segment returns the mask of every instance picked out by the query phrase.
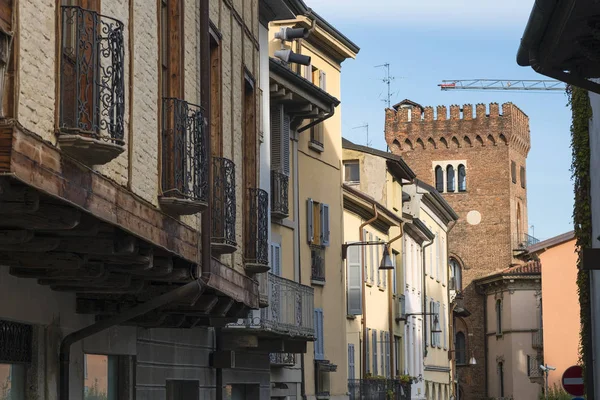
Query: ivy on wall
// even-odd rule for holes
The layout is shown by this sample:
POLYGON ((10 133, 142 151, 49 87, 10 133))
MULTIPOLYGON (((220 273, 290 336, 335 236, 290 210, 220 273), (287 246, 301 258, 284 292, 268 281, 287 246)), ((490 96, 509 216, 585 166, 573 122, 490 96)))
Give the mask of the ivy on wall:
POLYGON ((567 92, 572 113, 571 137, 572 157, 572 165, 571 170, 574 183, 574 192, 575 196, 573 216, 577 251, 578 255, 578 274, 577 279, 581 325, 579 349, 580 364, 584 370, 584 380, 586 376, 586 362, 591 354, 591 344, 588 339, 591 335, 591 315, 589 271, 582 271, 582 254, 581 249, 592 247, 592 230, 590 163, 589 124, 592 117, 592 111, 587 90, 575 87, 569 85, 567 92))

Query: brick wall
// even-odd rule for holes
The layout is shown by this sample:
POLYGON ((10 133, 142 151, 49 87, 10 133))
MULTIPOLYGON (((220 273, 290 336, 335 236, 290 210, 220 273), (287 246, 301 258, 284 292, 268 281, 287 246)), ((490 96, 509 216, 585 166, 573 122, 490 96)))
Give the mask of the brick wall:
POLYGON ((444 197, 459 215, 459 220, 449 236, 449 255, 457 258, 463 266, 463 283, 466 307, 472 314, 467 319, 467 357, 475 356, 478 365, 460 369, 460 374, 466 400, 485 397, 485 369, 483 299, 476 292, 472 281, 499 269, 507 268, 513 262, 512 239, 516 231, 516 203, 520 202, 524 219, 522 223, 526 231, 526 190, 521 188, 519 179, 513 185, 510 173, 510 160, 517 161, 517 176, 520 165, 524 165, 529 149, 529 134, 528 117, 515 106, 509 103, 503 105, 501 115, 498 104, 492 103, 487 108, 485 104, 457 106, 450 106, 450 114, 445 106, 438 106, 435 113, 432 107, 419 108, 413 106, 409 122, 408 109, 386 110, 386 141, 394 153, 401 155, 421 180, 434 185, 434 161, 465 160, 467 165, 467 190, 463 193, 445 193, 444 197), (467 213, 477 211, 481 216, 481 222, 475 226, 467 222, 467 213))

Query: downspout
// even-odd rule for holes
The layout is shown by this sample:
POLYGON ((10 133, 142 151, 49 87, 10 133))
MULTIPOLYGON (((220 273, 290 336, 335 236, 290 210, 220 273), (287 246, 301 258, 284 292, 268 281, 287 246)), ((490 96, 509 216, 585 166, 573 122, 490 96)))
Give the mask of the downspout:
POLYGON ((426 263, 425 248, 431 246, 435 241, 431 240, 426 244, 421 246, 422 252, 422 291, 423 295, 422 308, 424 314, 423 317, 423 338, 424 336, 423 345, 423 357, 426 357, 428 352, 427 347, 428 342, 427 341, 427 310, 426 303, 427 305, 426 276, 426 263))
POLYGON ((329 112, 327 113, 322 117, 313 120, 313 121, 306 125, 302 127, 298 130, 298 133, 301 133, 308 129, 312 128, 312 127, 321 123, 330 118, 334 115, 336 105, 332 104, 331 103, 329 112))
MULTIPOLYGON (((361 290, 363 309, 363 314, 361 320, 362 329, 363 333, 362 360, 362 366, 363 379, 366 379, 366 366, 368 362, 367 358, 366 349, 366 344, 368 339, 367 335, 366 320, 367 316, 366 297, 365 278, 366 278, 364 274, 366 262, 365 252, 362 253, 363 259, 361 270, 361 280, 362 290, 361 290)), ((377 220, 378 214, 377 206, 373 204, 374 217, 368 220, 359 226, 359 242, 364 242, 363 229, 366 226, 377 220)))
MULTIPOLYGON (((484 329, 484 375, 485 383, 484 381, 485 397, 488 393, 488 367, 487 369, 488 363, 488 341, 487 332, 488 328, 487 317, 487 295, 484 293, 482 297, 483 301, 483 307, 484 329)), ((471 353, 475 353, 472 350, 471 353)), ((466 356, 468 357, 468 353, 466 356)))
MULTIPOLYGON (((200 58, 200 104, 205 114, 204 121, 204 143, 205 155, 208 162, 207 174, 206 178, 208 183, 207 190, 208 207, 202 212, 201 223, 201 234, 202 256, 201 265, 203 270, 208 271, 211 264, 212 209, 213 199, 212 186, 213 188, 213 172, 211 134, 211 125, 208 119, 211 115, 211 96, 210 37, 209 30, 210 22, 208 1, 199 1, 200 21, 200 58)), ((222 369, 216 367, 216 400, 222 400, 223 396, 222 369)), ((219 349, 220 341, 217 339, 215 343, 217 352, 219 349)), ((214 335, 218 335, 217 330, 214 335)))
POLYGON ((69 400, 70 351, 71 345, 88 337, 112 327, 123 323, 145 314, 158 308, 183 299, 192 295, 198 295, 202 293, 205 286, 201 280, 197 279, 140 305, 136 306, 110 318, 95 323, 65 336, 61 342, 59 358, 60 365, 59 376, 59 400, 69 400))
MULTIPOLYGON (((397 273, 396 269, 388 271, 387 279, 388 283, 388 310, 389 338, 390 360, 390 375, 392 379, 394 379, 392 370, 394 365, 394 360, 395 352, 394 345, 393 314, 393 291, 392 287, 393 283, 393 278, 392 274, 396 274, 397 273)), ((400 230, 400 234, 389 241, 388 242, 388 251, 392 249, 389 246, 390 244, 395 241, 400 239, 403 235, 403 225, 401 222, 399 226, 400 230)))

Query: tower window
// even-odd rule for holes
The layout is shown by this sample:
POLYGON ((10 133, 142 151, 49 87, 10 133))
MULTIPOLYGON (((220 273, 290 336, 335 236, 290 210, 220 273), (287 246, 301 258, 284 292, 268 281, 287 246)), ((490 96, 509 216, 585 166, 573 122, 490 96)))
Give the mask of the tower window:
POLYGON ((516 170, 516 163, 515 161, 511 161, 511 171, 512 183, 516 184, 517 183, 516 170))
POLYGON ((462 164, 461 163, 458 167, 458 188, 459 192, 466 192, 466 186, 467 188, 466 181, 466 169, 464 165, 462 164))
POLYGON ((496 302, 496 335, 502 335, 502 302, 499 298, 496 302))
POLYGON ((455 171, 453 166, 452 165, 448 165, 447 170, 447 191, 450 192, 454 192, 455 190, 455 171))
POLYGON ((526 187, 526 174, 525 167, 521 166, 520 169, 520 177, 521 187, 524 188, 526 187))
POLYGON ((443 170, 441 166, 436 166, 435 171, 435 176, 436 190, 441 193, 444 192, 444 174, 443 170))

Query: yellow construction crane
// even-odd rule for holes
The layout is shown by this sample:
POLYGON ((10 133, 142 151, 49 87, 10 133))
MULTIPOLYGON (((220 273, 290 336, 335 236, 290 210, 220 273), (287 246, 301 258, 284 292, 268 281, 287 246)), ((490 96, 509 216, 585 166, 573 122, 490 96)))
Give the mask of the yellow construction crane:
POLYGON ((457 90, 472 90, 477 91, 481 90, 504 91, 545 91, 564 92, 566 88, 565 83, 555 80, 518 80, 496 79, 471 79, 469 80, 443 80, 441 84, 438 84, 442 91, 457 90))

